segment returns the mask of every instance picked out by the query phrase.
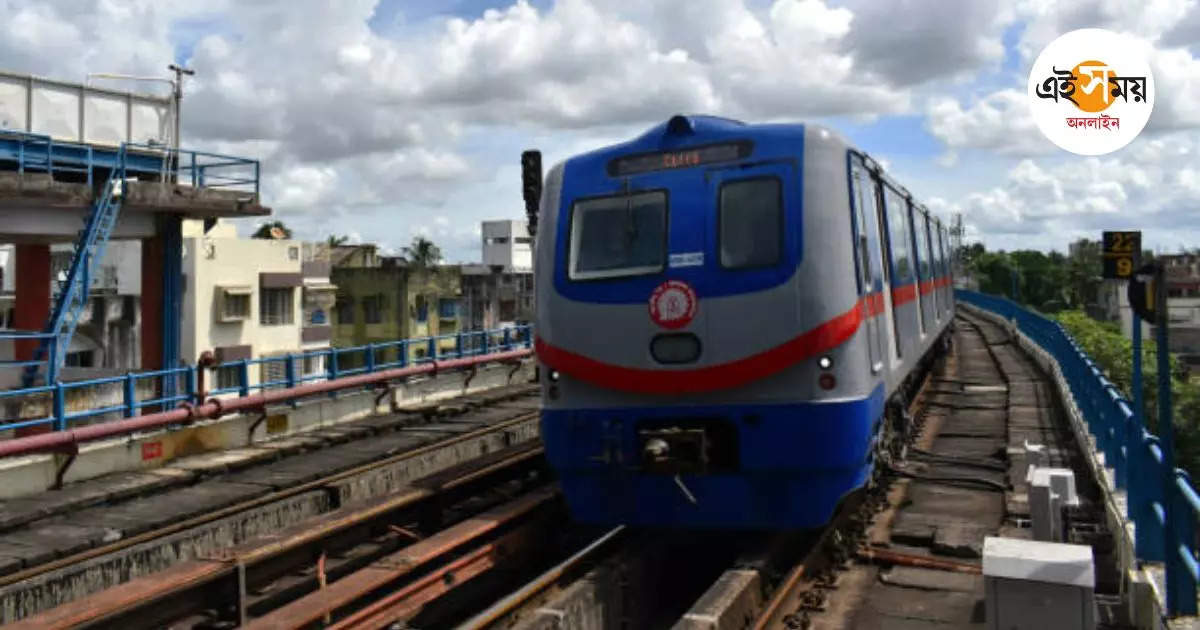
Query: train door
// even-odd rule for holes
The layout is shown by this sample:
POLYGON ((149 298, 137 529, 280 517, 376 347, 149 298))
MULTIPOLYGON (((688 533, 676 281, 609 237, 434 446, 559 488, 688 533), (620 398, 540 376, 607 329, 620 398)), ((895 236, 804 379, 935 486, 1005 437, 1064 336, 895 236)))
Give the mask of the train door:
POLYGON ((871 372, 876 375, 883 367, 884 343, 881 319, 883 286, 883 264, 880 240, 875 182, 865 168, 859 156, 851 156, 851 183, 852 221, 854 230, 856 267, 859 273, 859 294, 865 318, 871 372))
POLYGON ((910 219, 907 234, 911 236, 913 244, 913 251, 915 258, 914 265, 916 272, 916 287, 915 296, 917 317, 921 336, 923 339, 927 332, 927 326, 925 309, 929 300, 922 294, 921 287, 922 283, 928 279, 929 275, 928 251, 924 250, 925 240, 917 238, 921 231, 920 227, 923 223, 921 211, 914 205, 909 203, 907 213, 910 219))
POLYGON ((920 223, 921 233, 919 237, 925 240, 925 251, 928 252, 930 293, 932 297, 934 318, 939 322, 942 317, 942 300, 937 282, 941 275, 940 268, 940 259, 934 246, 931 237, 935 223, 926 212, 922 212, 922 219, 920 223))
POLYGON ((886 185, 877 176, 873 178, 876 195, 877 220, 884 252, 883 263, 883 275, 884 285, 883 292, 884 312, 889 337, 892 341, 889 352, 892 366, 898 365, 903 356, 903 341, 900 336, 899 305, 895 288, 898 282, 903 280, 907 263, 907 249, 902 238, 897 239, 896 235, 902 232, 893 232, 890 228, 889 217, 903 216, 887 209, 895 191, 891 187, 886 185))

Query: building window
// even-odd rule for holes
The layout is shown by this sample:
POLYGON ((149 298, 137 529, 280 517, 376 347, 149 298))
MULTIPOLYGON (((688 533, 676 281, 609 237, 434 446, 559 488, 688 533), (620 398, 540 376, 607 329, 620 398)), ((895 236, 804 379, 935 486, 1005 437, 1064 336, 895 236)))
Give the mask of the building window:
POLYGON ((286 364, 281 356, 261 363, 261 383, 266 384, 274 383, 277 386, 282 386, 285 382, 287 375, 286 364))
POLYGON ((250 297, 251 289, 247 287, 220 287, 218 291, 218 302, 217 307, 220 321, 231 322, 241 321, 250 318, 250 297))
POLYGON ((94 351, 90 350, 73 352, 67 354, 64 362, 66 366, 73 367, 82 367, 87 368, 94 367, 94 351))
POLYGON ((457 319, 458 315, 458 301, 454 299, 441 299, 439 302, 439 317, 442 319, 457 319))
POLYGON ((415 299, 415 313, 416 321, 421 322, 426 322, 428 318, 428 305, 425 296, 419 294, 415 299))
POLYGON ((299 248, 294 246, 288 248, 288 256, 289 260, 299 260, 299 248))
POLYGON ((362 298, 363 303, 364 321, 368 324, 379 324, 382 320, 382 304, 383 300, 381 295, 373 295, 362 298))
POLYGON ((325 374, 326 370, 325 363, 325 355, 310 355, 303 358, 303 376, 308 377, 325 374))
POLYGON ((219 367, 214 370, 215 374, 215 385, 217 389, 222 389, 235 388, 239 387, 239 370, 237 365, 231 365, 229 366, 219 367))
POLYGON ((355 320, 355 315, 354 302, 348 298, 338 298, 336 305, 337 320, 338 324, 353 324, 355 320))
POLYGON ((293 288, 274 288, 262 289, 260 308, 260 324, 265 325, 283 325, 292 324, 294 319, 293 288))
POLYGON ((495 244, 500 245, 508 243, 508 237, 493 237, 487 240, 491 244, 495 244))
POLYGON ((532 244, 532 238, 528 237, 515 237, 513 241, 517 244, 532 244))

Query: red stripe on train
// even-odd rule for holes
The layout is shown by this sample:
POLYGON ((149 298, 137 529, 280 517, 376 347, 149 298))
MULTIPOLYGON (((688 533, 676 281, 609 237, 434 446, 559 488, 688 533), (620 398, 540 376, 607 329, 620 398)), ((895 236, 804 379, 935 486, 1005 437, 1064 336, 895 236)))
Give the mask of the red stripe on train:
MULTIPOLYGON (((711 391, 739 386, 777 373, 813 356, 833 349, 850 339, 860 326, 863 318, 863 306, 867 296, 848 311, 780 345, 746 358, 717 365, 690 369, 661 370, 625 367, 602 362, 549 344, 539 336, 535 341, 536 354, 541 361, 552 368, 598 386, 633 392, 663 394, 673 394, 711 391)), ((882 295, 879 300, 882 307, 882 295)))
POLYGON ((892 289, 892 298, 893 308, 913 300, 916 299, 916 283, 896 287, 892 289))

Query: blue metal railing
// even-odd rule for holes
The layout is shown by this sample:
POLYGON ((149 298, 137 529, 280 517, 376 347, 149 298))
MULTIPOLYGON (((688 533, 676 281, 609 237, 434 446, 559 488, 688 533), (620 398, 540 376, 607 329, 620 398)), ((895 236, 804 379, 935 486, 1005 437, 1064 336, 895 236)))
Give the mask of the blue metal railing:
POLYGON ((1196 524, 1200 514, 1200 499, 1186 472, 1180 469, 1169 470, 1157 437, 1148 432, 1125 395, 1102 374, 1100 369, 1059 323, 1024 308, 1008 299, 965 290, 956 290, 957 299, 1014 321, 1020 330, 1056 360, 1079 408, 1107 463, 1114 468, 1117 486, 1127 491, 1127 517, 1135 523, 1135 550, 1139 560, 1164 563, 1166 572, 1166 604, 1170 615, 1197 615, 1197 585, 1200 580, 1200 570, 1195 547, 1196 524))
POLYGON ((198 188, 239 190, 258 195, 261 163, 255 160, 213 153, 170 148, 159 145, 126 143, 118 147, 107 147, 52 139, 50 136, 0 128, 0 162, 15 162, 18 173, 41 172, 53 175, 69 172, 84 174, 90 188, 98 169, 102 169, 104 175, 119 165, 123 166, 129 176, 167 174, 168 180, 198 188))
POLYGON ((253 392, 294 386, 309 382, 369 373, 442 359, 466 358, 532 346, 532 326, 524 325, 494 330, 467 331, 454 334, 408 339, 350 347, 331 348, 285 355, 228 362, 209 367, 189 365, 173 368, 31 387, 0 392, 0 403, 32 397, 48 397, 49 413, 40 418, 0 422, 0 431, 48 424, 55 430, 66 430, 72 422, 110 414, 133 417, 142 409, 153 407, 169 408, 183 402, 201 403, 201 396, 228 395, 247 396, 253 392), (120 401, 80 411, 66 410, 68 395, 94 388, 121 384, 120 401), (159 386, 162 379, 175 379, 177 395, 143 398, 139 390, 164 391, 159 386), (280 377, 253 382, 249 373, 252 366, 260 366, 264 375, 277 371, 280 377), (217 373, 222 370, 232 370, 236 377, 232 383, 218 388, 217 373), (304 373, 305 360, 324 359, 324 368, 318 372, 304 373), (205 382, 213 384, 204 392, 197 390, 202 370, 208 370, 205 382), (349 360, 361 365, 347 369, 339 369, 339 365, 349 360), (441 341, 454 340, 454 349, 443 349, 441 341), (422 356, 409 358, 420 349, 422 356))

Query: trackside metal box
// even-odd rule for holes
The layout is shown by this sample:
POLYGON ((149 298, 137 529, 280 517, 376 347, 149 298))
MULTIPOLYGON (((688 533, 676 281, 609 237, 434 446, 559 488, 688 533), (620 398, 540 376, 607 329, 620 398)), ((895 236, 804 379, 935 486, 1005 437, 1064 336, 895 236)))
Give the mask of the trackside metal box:
POLYGON ((1094 574, 1093 554, 1089 546, 993 537, 986 537, 983 548, 987 625, 990 630, 1091 630, 1095 629, 1094 574))

